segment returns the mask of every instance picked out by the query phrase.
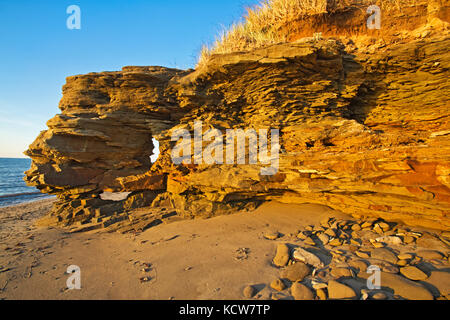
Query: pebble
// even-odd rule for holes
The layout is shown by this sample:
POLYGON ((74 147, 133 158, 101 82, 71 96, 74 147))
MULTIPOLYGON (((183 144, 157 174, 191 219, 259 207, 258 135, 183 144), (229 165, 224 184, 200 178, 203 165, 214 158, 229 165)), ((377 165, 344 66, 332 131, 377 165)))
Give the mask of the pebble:
POLYGON ((417 256, 415 256, 410 262, 411 265, 415 265, 423 261, 423 259, 421 257, 417 256))
POLYGON ((422 285, 407 279, 399 275, 381 272, 381 282, 383 287, 387 287, 393 290, 395 295, 399 295, 403 298, 410 300, 433 300, 433 295, 424 287, 422 285))
POLYGON ((318 282, 313 280, 312 283, 312 287, 316 290, 323 289, 327 288, 328 285, 327 284, 322 282, 318 282))
POLYGON ((324 265, 321 260, 317 256, 310 252, 302 248, 296 248, 293 254, 293 258, 298 261, 303 262, 316 268, 322 268, 325 266, 324 265))
POLYGON ((400 273, 407 278, 411 280, 417 280, 415 281, 425 280, 428 278, 427 274, 426 274, 421 270, 414 266, 408 266, 400 269, 400 273))
POLYGON ((277 232, 272 232, 264 234, 264 238, 268 240, 275 240, 279 238, 280 236, 281 235, 277 232))
POLYGON ((291 289, 291 293, 295 300, 314 300, 314 295, 312 291, 309 288, 302 284, 298 282, 297 282, 292 285, 291 289))
POLYGON ((337 247, 337 246, 341 246, 342 244, 342 240, 338 238, 336 238, 332 240, 329 243, 329 245, 337 247))
POLYGON ((424 259, 432 260, 435 259, 443 259, 444 257, 442 253, 438 251, 432 250, 422 250, 420 251, 416 254, 424 259))
POLYGON ((323 233, 325 234, 332 238, 338 237, 337 236, 336 232, 332 229, 330 229, 332 228, 328 229, 323 233))
POLYGON ((304 240, 304 243, 311 246, 315 246, 316 244, 312 238, 308 237, 304 240))
POLYGON ((415 240, 415 238, 411 236, 405 236, 403 240, 405 244, 410 244, 414 242, 415 240))
POLYGON ((369 221, 365 221, 367 222, 363 222, 361 226, 362 230, 363 229, 371 228, 373 224, 373 222, 369 221))
POLYGON ((352 222, 348 220, 342 220, 338 222, 339 226, 344 227, 350 224, 352 222))
POLYGON ((369 296, 369 290, 365 289, 362 289, 361 292, 361 300, 366 301, 364 300, 368 300, 369 296))
POLYGON ((321 289, 317 289, 316 292, 316 294, 320 301, 321 300, 327 300, 327 296, 325 290, 321 289))
POLYGON ((275 292, 277 293, 272 293, 271 295, 271 299, 275 301, 281 300, 286 298, 286 294, 285 296, 283 293, 275 292))
POLYGON ((327 274, 324 270, 320 270, 322 271, 317 272, 317 277, 322 278, 322 279, 326 277, 327 275, 327 274))
POLYGON ((377 242, 376 240, 372 239, 370 241, 372 245, 376 248, 383 248, 386 246, 381 242, 377 242))
POLYGON ((348 240, 349 238, 348 234, 344 233, 341 233, 339 237, 340 239, 344 240, 348 240))
POLYGON ((301 262, 298 262, 294 264, 285 268, 281 273, 281 277, 289 280, 293 282, 302 281, 303 281, 305 277, 309 275, 311 271, 310 269, 305 263, 301 262))
POLYGON ((386 232, 390 230, 390 225, 388 223, 384 222, 381 222, 378 224, 384 232, 386 232))
POLYGON ((398 227, 397 230, 398 233, 401 234, 406 234, 408 231, 409 230, 401 227, 398 227))
POLYGON ((377 234, 381 234, 383 233, 383 229, 381 228, 379 224, 376 224, 374 228, 373 227, 373 231, 377 233, 377 234))
POLYGON ((445 262, 442 260, 432 259, 434 260, 430 260, 431 263, 435 265, 440 266, 445 265, 445 262))
POLYGON ((297 236, 297 238, 301 240, 305 240, 307 237, 303 232, 299 232, 297 236))
POLYGON ((376 293, 371 297, 375 300, 385 300, 387 299, 387 295, 386 294, 382 292, 377 292, 379 293, 376 293))
POLYGON ((283 267, 287 265, 289 261, 290 256, 289 255, 289 247, 285 244, 279 244, 277 247, 276 254, 273 260, 274 265, 278 267, 283 267))
POLYGON ((357 232, 353 231, 352 233, 351 231, 351 237, 355 239, 356 240, 358 240, 361 241, 357 238, 359 238, 359 234, 358 236, 357 232))
POLYGON ((397 245, 401 245, 402 243, 402 241, 400 237, 392 236, 386 236, 375 239, 378 242, 383 242, 388 244, 397 245))
POLYGON ((329 236, 325 234, 321 233, 323 234, 319 234, 318 237, 318 238, 322 243, 323 245, 327 245, 329 242, 329 236))
POLYGON ((243 295, 244 297, 249 299, 253 298, 256 294, 256 289, 252 286, 249 286, 245 287, 243 291, 243 295))
POLYGON ((406 260, 399 260, 397 263, 398 266, 403 267, 407 265, 408 263, 408 261, 406 260))
POLYGON ((366 259, 370 258, 370 255, 368 253, 360 251, 356 251, 355 254, 359 257, 365 259, 366 259))
POLYGON ((271 288, 272 288, 277 291, 282 291, 287 287, 281 279, 276 279, 270 284, 271 288))
POLYGON ((332 299, 352 299, 356 298, 356 294, 354 290, 352 288, 338 282, 334 280, 330 280, 328 284, 328 290, 329 298, 332 299))
POLYGON ((331 275, 335 278, 348 277, 352 277, 354 276, 352 271, 350 269, 346 268, 338 267, 334 267, 336 268, 332 268, 331 273, 331 275))
POLYGON ((396 264, 398 260, 397 256, 394 253, 387 249, 383 248, 378 248, 371 251, 371 257, 375 259, 384 260, 389 262, 393 264, 396 264))
POLYGON ((351 260, 349 263, 350 267, 352 267, 356 269, 360 272, 366 272, 367 268, 367 265, 364 261, 360 260, 351 260))
POLYGON ((413 255, 408 253, 403 253, 405 254, 400 254, 398 255, 398 259, 403 260, 409 260, 413 259, 413 255))
POLYGON ((381 270, 387 273, 396 274, 400 273, 399 272, 399 269, 395 266, 388 264, 383 264, 381 269, 383 269, 381 270))

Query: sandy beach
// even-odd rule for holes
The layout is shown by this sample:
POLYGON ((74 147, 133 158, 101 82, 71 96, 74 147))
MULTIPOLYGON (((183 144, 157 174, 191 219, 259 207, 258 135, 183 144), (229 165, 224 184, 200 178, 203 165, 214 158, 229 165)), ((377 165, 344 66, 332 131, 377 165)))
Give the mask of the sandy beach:
MULTIPOLYGON (((204 220, 199 219, 182 221, 159 225, 139 234, 123 234, 98 231, 71 234, 52 228, 36 228, 32 224, 50 209, 53 200, 46 200, 0 209, 0 241, 2 248, 0 256, 0 299, 154 299, 158 300, 179 299, 185 300, 212 299, 246 299, 242 291, 249 285, 256 289, 254 299, 292 299, 288 286, 279 292, 270 287, 271 281, 278 278, 280 271, 272 262, 278 245, 286 243, 299 244, 298 231, 328 219, 351 219, 350 217, 322 206, 314 205, 287 205, 273 202, 265 204, 252 213, 241 213, 204 220), (66 271, 69 264, 81 267, 81 290, 68 290, 66 285, 67 277, 66 271), (278 233, 277 239, 269 240, 266 235, 278 233)), ((449 270, 447 262, 437 262, 440 269, 449 270)), ((445 250, 445 245, 435 249, 445 250)))
MULTIPOLYGON (((0 273, 1 298, 14 299, 206 299, 242 299, 242 289, 249 284, 255 284, 262 289, 269 278, 275 277, 278 271, 270 265, 275 248, 272 242, 264 239, 263 234, 271 230, 277 230, 287 236, 297 231, 299 225, 308 225, 330 215, 337 216, 333 211, 317 206, 266 205, 253 213, 245 213, 205 220, 191 220, 158 226, 136 236, 94 232, 78 234, 68 234, 55 229, 39 229, 32 226, 33 222, 48 211, 53 201, 46 200, 2 209, 0 213, 2 253, 0 257, 0 265, 10 270, 0 273), (82 273, 82 290, 66 291, 66 268, 71 264, 79 265, 82 273), (140 278, 150 276, 152 281, 142 282, 140 278), (149 273, 142 271, 150 264, 152 269, 149 273), (298 214, 299 210, 308 214, 298 214)), ((269 298, 270 293, 268 289, 260 291, 261 298, 269 298)))

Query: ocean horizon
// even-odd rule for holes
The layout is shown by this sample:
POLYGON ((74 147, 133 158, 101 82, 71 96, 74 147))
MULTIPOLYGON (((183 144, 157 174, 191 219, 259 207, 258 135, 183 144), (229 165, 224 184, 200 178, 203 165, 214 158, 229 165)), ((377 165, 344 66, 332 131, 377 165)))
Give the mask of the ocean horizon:
POLYGON ((33 187, 27 186, 24 180, 23 181, 25 171, 29 170, 31 163, 31 158, 12 158, 0 157, 0 207, 2 207, 34 201, 53 197, 46 194, 42 194, 37 188, 33 187))

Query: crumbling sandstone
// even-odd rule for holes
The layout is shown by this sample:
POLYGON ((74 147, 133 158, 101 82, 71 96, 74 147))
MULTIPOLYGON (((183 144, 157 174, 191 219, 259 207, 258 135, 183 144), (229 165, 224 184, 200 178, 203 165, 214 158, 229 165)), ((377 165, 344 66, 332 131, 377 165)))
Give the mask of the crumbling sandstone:
MULTIPOLYGON (((449 56, 450 39, 448 30, 429 27, 427 35, 398 40, 386 45, 374 43, 367 47, 355 49, 353 43, 338 38, 317 40, 307 39, 246 52, 212 56, 208 64, 196 70, 183 71, 159 67, 125 67, 122 71, 86 74, 67 78, 60 104, 61 113, 47 122, 48 130, 42 132, 26 153, 33 161, 31 169, 25 173, 27 183, 59 198, 51 214, 40 223, 45 225, 103 227, 131 221, 137 231, 165 220, 163 212, 139 212, 133 222, 133 212, 142 208, 170 207, 185 217, 212 216, 255 207, 265 201, 274 200, 287 203, 318 203, 358 217, 371 217, 446 230, 450 230, 450 109, 449 56), (220 129, 280 129, 280 165, 275 176, 260 175, 261 165, 238 165, 174 164, 170 155, 177 142, 171 141, 171 133, 178 128, 193 132, 194 121, 201 121, 205 127, 220 129), (120 201, 101 200, 102 192, 131 192, 127 199, 120 201), (160 155, 156 163, 151 164, 149 157, 153 154, 153 137, 160 142, 160 155)), ((435 10, 432 22, 446 23, 435 10)))

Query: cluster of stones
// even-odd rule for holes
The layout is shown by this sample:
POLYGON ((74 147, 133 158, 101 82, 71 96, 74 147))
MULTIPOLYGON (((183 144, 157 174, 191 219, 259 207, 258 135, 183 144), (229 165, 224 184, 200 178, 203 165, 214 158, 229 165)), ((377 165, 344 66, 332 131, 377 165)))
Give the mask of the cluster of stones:
MULTIPOLYGON (((449 232, 434 233, 429 231, 413 230, 403 226, 377 219, 349 220, 338 220, 326 218, 319 225, 307 227, 296 235, 283 236, 276 232, 264 235, 266 239, 279 242, 273 260, 273 265, 280 269, 280 276, 270 283, 272 299, 321 300, 333 299, 392 300, 404 299, 413 300, 448 300, 450 296, 450 275, 449 271, 450 261, 449 232), (375 285, 371 278, 374 274, 370 268, 375 267, 379 270, 381 288, 369 290, 368 279, 375 285)), ((258 293, 250 286, 244 289, 244 296, 248 298, 255 297, 258 293)))

